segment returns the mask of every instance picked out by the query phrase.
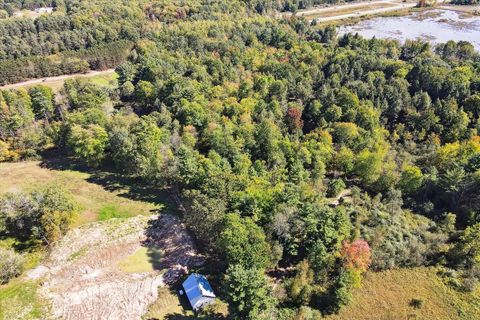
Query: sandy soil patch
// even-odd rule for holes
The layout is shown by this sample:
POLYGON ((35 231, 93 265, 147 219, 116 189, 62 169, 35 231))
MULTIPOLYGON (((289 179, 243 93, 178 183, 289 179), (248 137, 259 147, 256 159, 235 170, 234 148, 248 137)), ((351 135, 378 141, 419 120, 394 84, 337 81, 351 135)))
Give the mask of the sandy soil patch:
POLYGON ((147 312, 148 306, 158 298, 158 288, 176 280, 187 271, 189 267, 199 265, 204 261, 195 251, 194 244, 184 227, 176 217, 164 213, 160 218, 140 216, 123 220, 116 219, 98 223, 93 223, 70 231, 52 251, 48 259, 42 265, 30 272, 29 277, 33 279, 40 278, 44 281, 40 293, 52 302, 52 317, 69 320, 100 319, 124 320, 139 319, 147 312), (152 271, 137 273, 124 271, 117 265, 143 248, 147 248, 146 257, 152 265, 152 271), (161 256, 154 254, 159 250, 163 252, 161 256), (147 255, 151 248, 152 256, 147 255))

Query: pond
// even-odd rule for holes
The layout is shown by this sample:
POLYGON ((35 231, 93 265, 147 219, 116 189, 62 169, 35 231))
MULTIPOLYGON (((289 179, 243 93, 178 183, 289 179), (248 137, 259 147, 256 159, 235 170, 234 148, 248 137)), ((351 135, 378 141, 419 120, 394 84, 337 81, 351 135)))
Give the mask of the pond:
POLYGON ((402 17, 380 17, 362 21, 354 25, 344 26, 340 27, 338 31, 340 35, 347 33, 357 33, 367 38, 386 38, 395 39, 403 42, 407 39, 416 39, 418 38, 429 41, 434 44, 443 43, 450 40, 459 41, 467 41, 473 44, 476 50, 480 52, 480 17, 474 17, 453 11, 452 10, 436 10, 418 12, 402 17))

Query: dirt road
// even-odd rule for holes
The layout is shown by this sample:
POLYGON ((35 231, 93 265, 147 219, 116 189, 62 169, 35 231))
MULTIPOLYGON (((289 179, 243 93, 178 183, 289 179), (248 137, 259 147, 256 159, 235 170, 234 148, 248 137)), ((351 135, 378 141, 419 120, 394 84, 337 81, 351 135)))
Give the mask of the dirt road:
POLYGON ((0 89, 4 90, 7 89, 11 89, 38 84, 43 84, 48 85, 60 81, 64 81, 68 79, 79 77, 91 77, 99 75, 107 75, 115 72, 114 68, 101 71, 90 71, 86 73, 75 74, 63 75, 54 77, 50 77, 35 79, 30 80, 8 85, 0 86, 0 89))
POLYGON ((407 3, 403 4, 389 7, 373 9, 371 10, 357 11, 353 13, 320 18, 314 19, 320 22, 324 22, 329 21, 340 20, 357 17, 362 17, 362 16, 378 14, 387 12, 396 11, 404 9, 407 9, 415 7, 417 5, 414 3, 407 3))
POLYGON ((308 20, 315 20, 318 22, 325 22, 345 19, 377 14, 382 13, 412 8, 416 6, 417 2, 402 2, 394 0, 379 0, 377 1, 361 2, 349 4, 326 7, 317 8, 300 11, 296 14, 297 16, 314 17, 308 20), (334 13, 338 11, 338 15, 334 13), (375 7, 377 8, 370 8, 375 7))

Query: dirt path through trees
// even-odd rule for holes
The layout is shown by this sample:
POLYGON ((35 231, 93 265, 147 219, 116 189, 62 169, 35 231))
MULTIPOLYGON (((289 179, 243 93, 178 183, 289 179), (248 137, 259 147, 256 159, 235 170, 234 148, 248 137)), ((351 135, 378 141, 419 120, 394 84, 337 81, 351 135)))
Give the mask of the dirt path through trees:
POLYGON ((90 71, 86 73, 81 73, 65 75, 35 79, 30 80, 2 86, 0 86, 1 90, 13 89, 25 86, 29 86, 39 84, 49 85, 49 84, 67 80, 68 79, 79 77, 90 77, 102 75, 106 75, 115 72, 115 69, 106 69, 108 70, 96 71, 90 71))

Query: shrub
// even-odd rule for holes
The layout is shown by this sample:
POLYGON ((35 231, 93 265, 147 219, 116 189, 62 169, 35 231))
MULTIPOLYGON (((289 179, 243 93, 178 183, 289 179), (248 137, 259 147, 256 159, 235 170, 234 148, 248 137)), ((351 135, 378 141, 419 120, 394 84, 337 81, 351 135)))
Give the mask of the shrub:
POLYGON ((299 320, 308 320, 319 319, 323 318, 321 315, 320 311, 313 309, 307 306, 303 306, 299 308, 297 313, 296 316, 292 319, 299 320))
POLYGON ((459 242, 454 249, 457 256, 457 262, 461 262, 468 268, 472 268, 476 265, 480 265, 480 223, 475 224, 475 225, 467 227, 463 232, 460 237, 459 242))
POLYGON ((327 194, 328 197, 335 197, 339 195, 341 191, 345 189, 346 186, 343 180, 341 179, 334 179, 330 181, 328 185, 327 194))
POLYGON ((480 267, 476 266, 473 267, 464 271, 462 275, 463 280, 462 283, 461 289, 466 292, 474 292, 476 289, 479 282, 480 276, 480 267))
POLYGON ((21 240, 38 240, 47 245, 59 239, 68 229, 76 214, 77 207, 70 193, 56 185, 49 185, 28 193, 8 193, 0 197, 0 233, 14 237, 21 240))
POLYGON ((22 256, 9 249, 4 249, 0 248, 0 284, 6 284, 11 279, 20 275, 23 269, 23 260, 22 256))
POLYGON ((421 309, 424 303, 423 299, 419 298, 413 298, 410 303, 410 307, 411 306, 416 309, 421 309))
POLYGON ((226 319, 228 315, 228 304, 222 301, 217 298, 214 303, 208 305, 201 309, 198 315, 199 318, 210 319, 226 319))
POLYGON ((1 140, 0 141, 0 162, 13 161, 18 160, 19 157, 18 154, 11 150, 9 145, 8 143, 1 140))
POLYGON ((352 271, 346 270, 342 270, 337 278, 335 283, 333 287, 333 291, 331 295, 332 303, 329 311, 336 313, 338 313, 341 308, 346 305, 350 302, 352 298, 351 289, 355 287, 358 279, 356 273, 352 271))
POLYGON ((436 256, 443 251, 447 237, 444 233, 436 232, 432 232, 436 226, 436 224, 420 216, 409 213, 396 212, 393 214, 381 211, 376 211, 370 216, 371 225, 364 228, 363 237, 371 243, 372 259, 371 268, 375 270, 383 270, 401 267, 409 267, 420 266, 430 262, 436 256))
POLYGON ((297 305, 308 305, 310 301, 313 291, 313 286, 314 275, 307 260, 302 260, 297 266, 297 275, 293 278, 289 288, 289 295, 294 301, 297 305))

